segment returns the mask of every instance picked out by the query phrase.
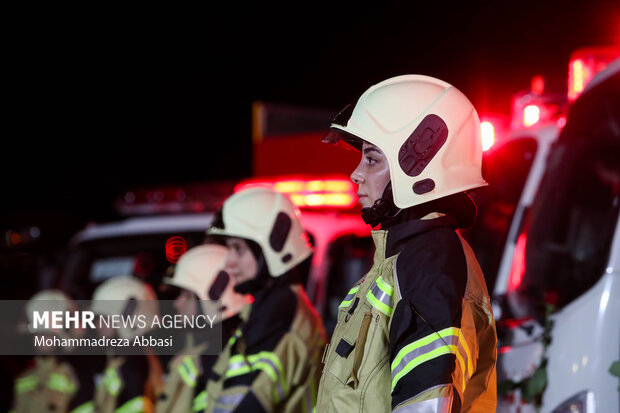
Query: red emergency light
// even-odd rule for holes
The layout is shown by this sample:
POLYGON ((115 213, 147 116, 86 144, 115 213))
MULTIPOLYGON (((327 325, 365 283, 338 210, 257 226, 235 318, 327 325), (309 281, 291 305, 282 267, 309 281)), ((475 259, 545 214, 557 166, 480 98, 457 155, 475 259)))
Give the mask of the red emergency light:
POLYGON ((253 187, 258 186, 271 188, 288 196, 297 207, 306 209, 319 208, 325 208, 348 209, 356 205, 357 201, 356 191, 353 184, 350 180, 343 177, 330 177, 317 179, 301 177, 281 177, 277 178, 259 178, 247 180, 241 182, 235 186, 234 192, 238 192, 249 187, 253 187))
POLYGON ((178 260, 187 250, 187 244, 184 238, 178 236, 174 236, 169 238, 166 242, 165 247, 166 258, 170 263, 175 264, 178 260))
POLYGON ((495 129, 493 123, 484 120, 481 124, 481 132, 482 150, 485 151, 489 150, 494 144, 496 139, 495 134, 495 129))
POLYGON ((572 103, 583 91, 596 73, 601 71, 613 60, 620 57, 620 47, 610 46, 595 47, 583 48, 574 51, 569 62, 568 87, 567 95, 568 101, 572 103))
POLYGON ((523 111, 523 124, 526 128, 532 126, 537 123, 540 119, 541 110, 538 105, 533 104, 525 107, 523 111))

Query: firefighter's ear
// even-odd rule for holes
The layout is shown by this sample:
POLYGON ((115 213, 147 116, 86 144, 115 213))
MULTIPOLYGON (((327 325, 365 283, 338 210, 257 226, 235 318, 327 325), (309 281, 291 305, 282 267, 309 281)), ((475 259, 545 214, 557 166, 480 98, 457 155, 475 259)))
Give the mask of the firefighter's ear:
POLYGON ((406 337, 414 332, 416 328, 416 318, 413 314, 412 307, 407 299, 401 299, 394 310, 391 323, 392 328, 390 329, 389 340, 389 352, 393 355, 394 350, 401 348, 400 344, 406 337))

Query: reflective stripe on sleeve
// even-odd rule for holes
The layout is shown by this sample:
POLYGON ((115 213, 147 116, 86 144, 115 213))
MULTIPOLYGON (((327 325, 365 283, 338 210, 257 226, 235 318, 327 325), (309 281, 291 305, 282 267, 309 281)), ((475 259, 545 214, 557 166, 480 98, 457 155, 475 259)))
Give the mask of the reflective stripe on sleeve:
POLYGON ((138 413, 143 412, 146 406, 145 399, 144 401, 144 396, 138 396, 128 401, 119 408, 115 410, 115 413, 138 413))
POLYGON ((15 390, 20 393, 28 392, 36 388, 38 381, 37 376, 33 375, 29 375, 31 376, 27 376, 19 378, 15 381, 15 390))
POLYGON ((52 373, 49 377, 47 383, 48 388, 52 390, 57 391, 64 393, 74 393, 76 390, 75 384, 73 383, 64 375, 56 373, 52 373))
POLYGON ((339 308, 347 307, 351 304, 354 297, 360 287, 361 286, 357 285, 349 290, 348 294, 345 297, 339 306, 339 308))
POLYGON ((192 410, 194 412, 199 412, 205 410, 208 404, 208 397, 206 391, 207 390, 204 390, 196 396, 193 401, 192 410))
POLYGON ((73 409, 70 413, 92 413, 95 411, 95 407, 94 402, 90 401, 90 402, 85 403, 73 409))
POLYGON ((433 333, 421 339, 415 341, 402 348, 398 353, 391 365, 392 377, 392 392, 400 379, 420 364, 446 354, 455 354, 457 351, 457 345, 460 333, 460 328, 450 327, 435 333, 433 333))
POLYGON ((118 395, 122 386, 122 382, 115 368, 106 368, 104 378, 104 383, 108 391, 112 395, 118 395))
POLYGON ((367 298, 371 305, 386 315, 391 317, 393 310, 393 287, 388 284, 379 276, 372 287, 367 294, 367 298))
POLYGON ((231 357, 229 363, 229 367, 225 375, 226 378, 230 378, 260 370, 266 373, 275 384, 274 391, 274 398, 277 402, 287 396, 288 390, 286 384, 282 365, 277 355, 272 352, 263 351, 252 355, 248 355, 247 359, 250 365, 247 364, 245 358, 241 355, 236 355, 231 357))
POLYGON ((186 384, 192 387, 196 387, 196 380, 198 376, 198 371, 193 361, 190 357, 186 356, 183 359, 183 363, 178 366, 178 370, 181 377, 186 384))

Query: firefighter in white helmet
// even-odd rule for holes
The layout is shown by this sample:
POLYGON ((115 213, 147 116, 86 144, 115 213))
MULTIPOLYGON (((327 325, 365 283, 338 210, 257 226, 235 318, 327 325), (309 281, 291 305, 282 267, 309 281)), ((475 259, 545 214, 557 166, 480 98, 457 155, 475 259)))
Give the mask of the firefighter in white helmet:
POLYGON ((481 175, 481 150, 479 118, 472 104, 459 90, 443 81, 423 75, 404 75, 388 79, 372 86, 336 116, 324 141, 342 144, 361 152, 360 163, 350 176, 357 186, 363 219, 372 227, 376 249, 371 270, 352 287, 340 305, 338 322, 326 353, 318 397, 318 412, 494 412, 496 405, 496 333, 490 301, 483 275, 473 252, 456 230, 474 224, 475 206, 466 192, 486 184, 481 175))
MULTIPOLYGON (((191 316, 208 310, 202 306, 208 300, 221 303, 221 320, 215 320, 221 323, 223 343, 226 343, 234 331, 239 325, 241 320, 239 315, 243 308, 251 302, 251 296, 240 294, 234 291, 234 280, 223 270, 227 253, 226 247, 214 243, 195 246, 184 253, 174 267, 173 277, 163 279, 167 291, 175 296, 174 306, 179 314, 191 316)), ((203 411, 207 404, 206 382, 207 376, 218 355, 202 353, 207 349, 200 330, 188 332, 188 348, 170 360, 163 393, 159 395, 155 412, 203 411)))
MULTIPOLYGON (((36 347, 40 353, 34 356, 32 366, 18 376, 15 380, 13 404, 12 411, 16 413, 37 412, 68 412, 89 402, 92 393, 78 399, 78 390, 82 396, 88 388, 87 383, 81 386, 73 360, 65 352, 70 349, 55 347, 36 347)), ((77 338, 76 330, 52 329, 40 326, 33 328, 34 311, 75 311, 77 307, 70 297, 60 290, 51 289, 38 292, 31 297, 26 304, 27 328, 32 334, 58 337, 60 339, 77 338)))
POLYGON ((309 301, 300 282, 309 268, 313 256, 307 235, 299 219, 299 212, 287 197, 270 189, 253 187, 234 194, 226 200, 218 217, 208 232, 211 236, 224 241, 228 249, 226 271, 235 279, 237 292, 253 295, 255 301, 241 312, 243 323, 226 345, 214 366, 207 385, 208 403, 206 412, 311 412, 315 406, 317 385, 320 374, 320 359, 325 342, 325 334, 321 319, 309 301))
MULTIPOLYGON (((118 355, 111 346, 107 351, 104 371, 99 374, 94 402, 95 412, 99 413, 118 412, 134 413, 153 410, 156 395, 163 390, 162 368, 159 360, 153 353, 145 350, 144 354, 134 355, 118 355)), ((136 323, 132 329, 128 323, 121 323, 119 327, 101 328, 102 324, 98 322, 99 334, 107 338, 117 338, 131 340, 149 332, 153 325, 152 321, 158 314, 158 303, 152 287, 132 276, 117 276, 107 280, 97 287, 93 293, 91 311, 98 315, 105 316, 121 315, 125 317, 144 316, 145 323, 136 323)))

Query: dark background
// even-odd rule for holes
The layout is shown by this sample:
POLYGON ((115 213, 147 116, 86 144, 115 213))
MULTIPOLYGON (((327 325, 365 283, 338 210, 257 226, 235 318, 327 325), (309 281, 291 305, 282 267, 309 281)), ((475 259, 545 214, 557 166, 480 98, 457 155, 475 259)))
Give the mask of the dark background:
MULTIPOLYGON (((346 2, 208 2, 199 8, 120 4, 116 7, 75 4, 49 7, 29 5, 3 9, 2 94, 4 99, 0 193, 0 298, 28 299, 37 287, 37 270, 58 268, 69 236, 89 222, 114 219, 112 200, 127 188, 157 185, 175 185, 244 177, 252 174, 251 105, 256 100, 327 110, 336 113, 346 103, 374 83, 399 74, 416 73, 434 76, 453 84, 470 98, 480 113, 509 114, 511 95, 528 88, 533 74, 546 75, 550 89, 565 92, 568 62, 572 51, 582 46, 620 44, 620 3, 616 0, 526 0, 459 2, 420 1, 346 2), (29 233, 34 226, 39 235, 34 242, 9 243, 14 234, 29 233)), ((13 376, 23 367, 19 358, 5 357, 1 359, 4 371, 0 404, 8 409, 13 376)))
POLYGON ((2 230, 32 225, 47 226, 56 243, 88 221, 100 221, 112 218, 111 200, 125 188, 149 185, 176 184, 243 177, 251 174, 251 103, 258 100, 336 111, 372 84, 397 74, 418 73, 438 77, 460 88, 474 103, 480 113, 509 113, 511 94, 527 88, 534 73, 547 76, 549 87, 565 91, 568 61, 573 50, 583 46, 620 43, 620 4, 616 1, 595 0, 579 2, 529 0, 517 2, 345 2, 213 3, 199 9, 138 7, 113 9, 76 7, 21 10, 5 14, 6 33, 3 51, 5 114, 0 222, 2 230))

